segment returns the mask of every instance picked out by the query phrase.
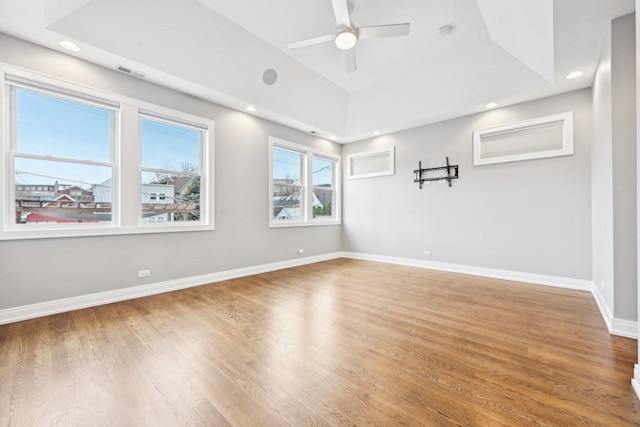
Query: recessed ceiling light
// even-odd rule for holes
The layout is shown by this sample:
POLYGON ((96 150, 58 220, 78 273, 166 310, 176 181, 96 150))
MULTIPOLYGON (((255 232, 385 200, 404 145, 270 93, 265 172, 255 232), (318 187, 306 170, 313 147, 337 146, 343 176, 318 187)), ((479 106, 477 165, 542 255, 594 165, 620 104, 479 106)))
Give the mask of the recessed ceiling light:
POLYGON ((584 75, 584 72, 580 71, 576 71, 569 73, 565 78, 570 80, 578 78, 584 75))
POLYGON ((381 132, 377 131, 374 131, 373 134, 374 136, 378 136, 381 135, 381 132))
POLYGON ((333 136, 333 135, 328 138, 331 140, 336 140, 336 136, 333 136))
POLYGON ((68 50, 76 52, 80 50, 79 46, 75 43, 71 41, 67 40, 62 40, 58 42, 60 46, 68 50))
POLYGON ((251 112, 255 112, 257 111, 256 107, 255 107, 251 105, 245 108, 246 111, 251 112))
POLYGON ((495 102, 491 102, 486 105, 486 108, 489 109, 496 108, 499 104, 495 102))

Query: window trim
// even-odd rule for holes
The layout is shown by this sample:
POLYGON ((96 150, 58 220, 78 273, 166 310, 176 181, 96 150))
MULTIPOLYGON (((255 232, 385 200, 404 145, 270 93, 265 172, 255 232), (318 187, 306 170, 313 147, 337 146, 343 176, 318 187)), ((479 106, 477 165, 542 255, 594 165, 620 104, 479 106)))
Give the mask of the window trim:
POLYGON ((317 150, 311 147, 274 137, 269 137, 269 154, 268 159, 269 163, 268 196, 269 194, 268 224, 269 228, 303 227, 308 226, 337 225, 341 225, 341 155, 334 154, 317 150), (303 198, 305 202, 302 208, 303 216, 302 220, 288 221, 275 221, 273 217, 273 148, 277 148, 302 154, 303 156, 303 175, 301 178, 302 184, 303 198), (333 219, 317 218, 313 218, 313 181, 312 177, 313 171, 313 158, 316 157, 335 162, 334 175, 334 187, 335 215, 333 219))
POLYGON ((121 95, 62 80, 0 63, 0 119, 2 123, 2 133, 0 137, 0 162, 8 173, 0 173, 0 211, 4 217, 0 224, 0 240, 11 240, 110 235, 202 231, 215 229, 214 206, 214 183, 215 122, 211 119, 175 110, 121 95), (24 226, 15 223, 15 205, 10 201, 15 199, 15 140, 12 136, 14 119, 7 87, 13 81, 20 85, 33 83, 33 89, 50 88, 51 92, 81 102, 91 102, 98 99, 101 106, 116 104, 114 135, 111 151, 112 159, 112 223, 91 225, 87 224, 49 224, 24 226), (141 196, 141 164, 138 116, 139 112, 151 112, 191 124, 196 124, 206 129, 202 145, 201 192, 201 216, 204 220, 194 224, 182 223, 141 226, 138 222, 141 196), (123 188, 125 181, 128 188, 123 188), (125 147, 123 141, 129 142, 125 147))

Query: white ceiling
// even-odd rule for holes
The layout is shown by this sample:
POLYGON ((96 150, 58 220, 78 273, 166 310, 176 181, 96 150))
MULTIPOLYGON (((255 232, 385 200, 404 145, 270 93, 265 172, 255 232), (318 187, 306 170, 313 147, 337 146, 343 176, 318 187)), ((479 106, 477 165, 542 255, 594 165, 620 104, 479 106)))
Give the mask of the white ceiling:
POLYGON ((331 43, 289 51, 286 44, 335 32, 336 24, 330 0, 0 0, 0 31, 61 51, 58 41, 64 38, 76 41, 83 50, 71 54, 113 69, 120 64, 146 74, 144 78, 239 110, 250 104, 257 107, 256 115, 308 132, 312 130, 324 137, 335 136, 340 143, 371 137, 374 131, 386 133, 482 111, 490 101, 506 105, 590 86, 610 20, 634 11, 633 0, 349 0, 351 20, 355 27, 410 22, 410 36, 358 41, 356 48, 358 71, 346 73, 340 51, 331 43), (266 69, 276 69, 279 79, 270 87, 261 78, 266 69), (566 80, 564 76, 575 69, 586 72, 581 79, 566 80), (446 24, 455 28, 448 37, 440 37, 437 30, 446 24))

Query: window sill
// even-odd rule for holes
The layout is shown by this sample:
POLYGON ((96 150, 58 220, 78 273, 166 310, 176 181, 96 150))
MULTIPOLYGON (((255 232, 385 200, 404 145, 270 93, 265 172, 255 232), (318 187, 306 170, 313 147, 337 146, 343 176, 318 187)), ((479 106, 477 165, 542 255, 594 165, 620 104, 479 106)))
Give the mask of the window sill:
POLYGON ((289 222, 275 223, 271 222, 269 225, 269 228, 279 228, 302 227, 324 226, 331 225, 341 225, 341 221, 325 221, 303 222, 289 222))
POLYGON ((215 230, 214 225, 190 225, 148 226, 147 225, 135 227, 104 227, 57 229, 46 228, 32 229, 9 229, 0 233, 0 241, 5 240, 20 240, 37 239, 58 238, 81 237, 111 236, 118 235, 150 234, 182 232, 211 231, 215 230))

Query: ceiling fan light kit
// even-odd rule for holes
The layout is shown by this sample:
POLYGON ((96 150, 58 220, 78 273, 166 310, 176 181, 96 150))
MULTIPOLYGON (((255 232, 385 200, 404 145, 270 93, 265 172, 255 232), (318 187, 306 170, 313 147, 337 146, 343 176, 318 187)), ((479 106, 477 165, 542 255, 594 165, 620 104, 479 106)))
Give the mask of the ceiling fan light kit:
POLYGON ((351 29, 347 28, 348 29, 343 29, 336 34, 335 43, 339 49, 344 50, 350 49, 354 47, 356 43, 357 39, 355 32, 351 29))
POLYGON ((357 28, 352 25, 350 20, 347 0, 332 0, 332 4, 337 26, 336 33, 317 37, 288 44, 287 47, 291 50, 332 41, 343 53, 343 58, 346 71, 351 72, 357 70, 354 48, 358 41, 362 39, 370 39, 388 37, 406 36, 409 35, 410 23, 384 25, 361 27, 357 28))

